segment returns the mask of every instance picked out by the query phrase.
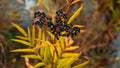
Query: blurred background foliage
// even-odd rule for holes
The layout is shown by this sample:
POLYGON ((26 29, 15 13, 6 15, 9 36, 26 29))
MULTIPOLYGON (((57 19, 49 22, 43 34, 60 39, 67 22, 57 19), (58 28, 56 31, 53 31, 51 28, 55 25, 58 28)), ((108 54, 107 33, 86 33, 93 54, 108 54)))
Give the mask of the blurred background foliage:
MULTIPOLYGON (((85 31, 84 33, 80 33, 78 36, 74 37, 75 42, 74 45, 78 45, 81 47, 78 49, 83 51, 83 58, 85 57, 89 57, 90 59, 90 63, 84 68, 119 68, 120 66, 120 42, 120 0, 81 0, 75 4, 72 4, 68 12, 68 15, 69 17, 78 9, 81 4, 83 4, 83 9, 79 16, 77 17, 73 23, 76 24, 84 25, 85 27, 85 31)), ((10 41, 12 40, 9 39, 15 38, 15 35, 19 35, 18 31, 9 23, 13 22, 18 24, 21 26, 26 29, 26 27, 31 26, 31 24, 33 21, 33 15, 36 10, 45 11, 49 16, 54 17, 55 15, 56 10, 61 9, 66 10, 68 3, 69 0, 0 0, 0 44, 0 68, 22 68, 26 68, 25 63, 23 58, 21 58, 21 54, 19 53, 20 54, 11 53, 10 50, 22 47, 21 44, 15 43, 10 41)), ((82 60, 84 59, 79 59, 82 60)))

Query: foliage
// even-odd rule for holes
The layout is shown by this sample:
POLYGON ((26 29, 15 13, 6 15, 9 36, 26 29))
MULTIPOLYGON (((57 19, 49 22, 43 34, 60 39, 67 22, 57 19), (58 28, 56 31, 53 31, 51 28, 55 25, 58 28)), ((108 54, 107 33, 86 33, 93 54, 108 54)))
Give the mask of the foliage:
MULTIPOLYGON (((21 56, 23 57, 31 59, 36 59, 41 61, 39 62, 33 66, 33 68, 37 68, 42 67, 40 66, 47 68, 45 67, 50 68, 67 68, 71 67, 72 64, 76 61, 77 61, 82 52, 76 53, 72 52, 72 51, 77 49, 78 48, 80 47, 76 46, 71 46, 74 41, 70 38, 64 37, 61 36, 59 40, 55 40, 54 37, 54 36, 51 32, 47 31, 47 32, 50 36, 52 39, 51 43, 47 37, 46 37, 44 32, 40 29, 39 28, 35 28, 35 26, 32 26, 32 29, 30 30, 29 26, 28 29, 27 33, 19 26, 13 23, 11 24, 18 29, 21 33, 24 36, 17 36, 16 35, 17 39, 13 39, 11 40, 25 45, 28 46, 28 47, 24 49, 18 49, 10 51, 12 52, 21 52, 30 53, 26 55, 21 56), (37 32, 38 30, 38 34, 34 34, 37 32)), ((72 68, 80 68, 87 64, 90 61, 86 61, 86 62, 79 64, 75 66, 72 66, 72 68)))
MULTIPOLYGON (((68 67, 76 68, 80 68, 87 64, 89 61, 89 60, 83 63, 76 65, 73 66, 72 64, 78 60, 80 55, 81 55, 82 51, 80 52, 72 52, 75 50, 79 48, 79 46, 72 46, 72 45, 74 41, 70 38, 65 37, 61 36, 59 36, 59 39, 56 39, 54 35, 51 32, 47 31, 47 33, 51 38, 53 40, 50 40, 46 35, 44 31, 43 33, 43 30, 37 27, 36 29, 34 25, 33 25, 31 30, 28 26, 28 28, 27 32, 23 31, 25 30, 23 29, 19 26, 13 23, 11 24, 18 29, 23 36, 16 36, 17 39, 13 39, 11 40, 22 44, 27 46, 27 48, 21 49, 12 50, 11 52, 24 52, 29 54, 21 56, 25 58, 26 65, 30 68, 37 68, 41 67, 50 68, 70 68, 68 67), (32 65, 28 62, 29 60, 30 59, 36 59, 40 61, 34 65, 32 65)), ((82 8, 82 5, 73 15, 68 21, 68 24, 70 24, 79 14, 82 8)), ((49 9, 49 8, 46 4, 45 7, 46 7, 48 11, 49 9)), ((46 0, 44 2, 45 4, 46 0)), ((69 9, 68 7, 67 11, 69 9)), ((77 24, 76 26, 78 26, 77 24)), ((80 25, 79 27, 81 27, 80 25)))
MULTIPOLYGON (((44 63, 39 63, 41 60, 36 59, 33 53, 36 49, 32 50, 29 48, 35 48, 33 47, 35 46, 31 47, 32 40, 30 44, 29 43, 28 38, 26 38, 27 35, 31 36, 32 38, 32 30, 29 26, 28 32, 26 32, 26 29, 22 30, 22 36, 14 29, 13 28, 10 23, 13 22, 22 23, 21 26, 25 26, 31 22, 28 15, 32 14, 31 16, 33 17, 33 12, 38 10, 43 11, 53 18, 55 17, 55 14, 56 10, 61 9, 66 10, 66 11, 68 14, 68 16, 76 16, 78 17, 74 19, 74 22, 76 24, 83 24, 85 27, 85 33, 81 33, 75 37, 74 38, 75 43, 72 44, 77 45, 79 46, 76 47, 75 45, 75 47, 71 45, 71 47, 66 49, 68 50, 72 48, 74 50, 70 51, 66 51, 68 52, 77 53, 75 52, 82 51, 82 56, 81 54, 77 62, 74 63, 70 66, 73 66, 79 63, 84 60, 82 57, 86 56, 90 58, 91 58, 88 65, 87 64, 85 68, 114 68, 114 63, 116 67, 117 68, 118 68, 115 63, 118 63, 115 61, 119 61, 118 57, 116 57, 116 52, 117 54, 116 48, 117 46, 117 49, 119 44, 118 43, 116 47, 115 45, 120 41, 117 42, 116 39, 118 39, 118 34, 116 35, 117 32, 120 32, 120 18, 119 20, 120 14, 120 0, 0 0, 0 26, 0 68, 7 68, 5 67, 14 68, 18 68, 25 67, 24 64, 25 66, 23 59, 19 56, 22 54, 28 55, 29 57, 33 56, 34 59, 25 58, 25 62, 27 66, 32 67, 38 63, 38 67, 40 65, 44 65, 44 63), (76 11, 79 8, 81 3, 82 3, 83 7, 82 13, 79 15, 73 15, 75 10, 76 11), (19 52, 22 50, 23 53, 12 53, 9 51, 14 49, 18 49, 19 52), (28 2, 29 4, 30 10, 26 12, 24 8, 29 6, 28 5, 28 2), (20 43, 11 43, 11 41, 8 41, 12 38, 16 38, 11 40, 18 42, 20 43), (34 6, 29 2, 33 1, 34 1, 34 6), (30 52, 24 53, 25 52, 26 52, 26 50, 30 52), (16 36, 14 35, 20 35, 18 36, 14 37, 16 36), (25 33, 29 33, 26 35, 25 33), (28 22, 29 20, 29 23, 25 23, 28 22), (30 12, 30 14, 27 13, 30 12), (21 49, 23 48, 25 48, 25 49, 21 49), (24 19, 25 21, 22 20, 24 19), (17 41, 16 39, 17 37, 17 41)), ((56 39, 54 42, 54 38, 49 31, 45 31, 47 29, 40 29, 42 34, 44 30, 44 32, 45 36, 49 41, 52 44, 56 42, 56 39), (48 36, 49 34, 50 36, 50 37, 48 36)), ((42 43, 45 42, 37 39, 38 37, 37 38, 39 31, 38 27, 37 30, 35 27, 35 38, 34 43, 38 42, 42 43)), ((44 48, 43 44, 42 46, 41 46, 37 48, 38 50, 42 48, 44 48)), ((82 27, 84 26, 80 26, 78 27, 82 27)), ((72 23, 74 23, 73 22, 69 22, 72 23)), ((24 57, 24 56, 25 55, 21 56, 24 57)), ((47 47, 49 46, 44 46, 47 47)), ((70 21, 70 17, 69 20, 70 21)))

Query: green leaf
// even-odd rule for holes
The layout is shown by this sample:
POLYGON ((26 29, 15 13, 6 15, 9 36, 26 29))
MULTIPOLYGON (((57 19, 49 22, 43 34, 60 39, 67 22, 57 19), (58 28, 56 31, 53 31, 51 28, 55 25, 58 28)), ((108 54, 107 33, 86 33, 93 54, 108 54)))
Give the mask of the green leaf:
POLYGON ((21 32, 25 37, 27 37, 27 33, 25 32, 23 28, 22 28, 16 24, 12 23, 13 26, 17 28, 17 30, 21 32))
POLYGON ((17 49, 15 50, 10 51, 13 52, 33 52, 31 53, 35 52, 34 49, 17 49))
POLYGON ((89 63, 89 60, 85 62, 75 66, 72 68, 81 68, 89 63))
POLYGON ((42 58, 38 55, 25 55, 21 56, 24 57, 34 59, 40 59, 42 58))
POLYGON ((81 5, 81 6, 72 16, 68 21, 67 23, 70 24, 72 22, 73 22, 74 19, 78 16, 81 11, 83 7, 83 5, 81 5))
POLYGON ((41 66, 45 66, 45 63, 41 62, 39 63, 38 63, 32 68, 40 68, 41 66))
POLYGON ((29 46, 31 46, 31 43, 28 42, 23 40, 15 39, 10 39, 13 41, 23 44, 29 46))
POLYGON ((15 37, 23 40, 28 40, 28 38, 20 36, 17 36, 15 37))

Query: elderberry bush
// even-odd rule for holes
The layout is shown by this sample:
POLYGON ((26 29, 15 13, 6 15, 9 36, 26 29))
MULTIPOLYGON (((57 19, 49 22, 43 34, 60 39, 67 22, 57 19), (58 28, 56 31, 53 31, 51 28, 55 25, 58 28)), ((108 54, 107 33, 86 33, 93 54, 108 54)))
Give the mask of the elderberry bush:
POLYGON ((34 20, 33 25, 39 26, 41 28, 46 25, 48 28, 49 30, 50 28, 50 30, 57 38, 58 40, 59 38, 59 36, 67 36, 67 37, 71 36, 71 37, 75 36, 80 32, 80 28, 79 27, 75 27, 75 26, 71 24, 67 24, 67 21, 68 17, 66 13, 62 10, 58 10, 57 12, 56 10, 55 23, 52 22, 52 18, 47 16, 46 16, 45 12, 42 12, 38 11, 34 13, 34 17, 35 21, 34 20), (62 32, 65 32, 65 34, 62 34, 62 32))

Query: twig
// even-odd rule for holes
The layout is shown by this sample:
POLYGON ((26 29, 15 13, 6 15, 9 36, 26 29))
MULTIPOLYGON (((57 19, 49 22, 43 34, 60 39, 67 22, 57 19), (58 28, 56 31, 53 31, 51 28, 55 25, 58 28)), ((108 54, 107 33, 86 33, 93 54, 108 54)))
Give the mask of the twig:
POLYGON ((70 0, 68 5, 66 9, 66 13, 68 13, 68 11, 72 2, 74 1, 72 0, 70 0))
POLYGON ((25 58, 25 63, 28 68, 33 68, 33 66, 29 63, 29 59, 27 58, 25 58))

